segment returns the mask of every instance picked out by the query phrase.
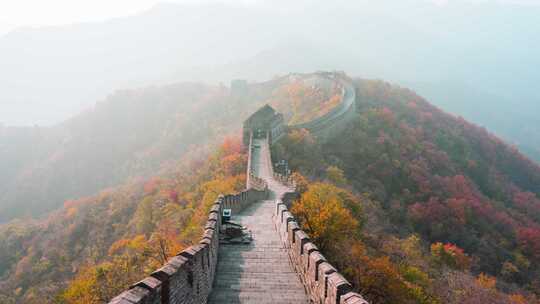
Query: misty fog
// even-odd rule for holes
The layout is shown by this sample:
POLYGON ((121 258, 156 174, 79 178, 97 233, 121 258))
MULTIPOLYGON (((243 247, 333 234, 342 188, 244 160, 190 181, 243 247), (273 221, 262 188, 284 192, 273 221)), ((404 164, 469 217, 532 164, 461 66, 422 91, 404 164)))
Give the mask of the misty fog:
POLYGON ((164 84, 180 81, 200 81, 208 83, 227 83, 232 79, 266 80, 281 74, 322 70, 341 70, 358 77, 382 79, 416 90, 436 105, 490 129, 535 157, 540 151, 540 139, 535 132, 540 120, 540 95, 535 85, 540 78, 540 34, 540 8, 535 1, 510 2, 486 1, 436 1, 409 0, 405 1, 302 1, 292 4, 285 1, 160 3, 150 9, 131 16, 114 18, 106 21, 78 23, 66 25, 18 28, 0 37, 0 123, 10 126, 46 126, 59 123, 93 105, 118 89, 164 84))
POLYGON ((0 304, 160 302, 257 303, 270 301, 344 303, 540 303, 540 40, 540 0, 275 0, 47 0, 1 0, 0 5, 0 304), (308 268, 301 265, 305 260, 314 261, 308 268))

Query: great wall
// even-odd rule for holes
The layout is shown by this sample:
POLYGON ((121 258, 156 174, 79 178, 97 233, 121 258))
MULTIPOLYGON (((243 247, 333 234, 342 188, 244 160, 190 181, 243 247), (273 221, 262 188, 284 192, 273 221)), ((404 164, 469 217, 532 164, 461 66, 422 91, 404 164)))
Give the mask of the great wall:
POLYGON ((200 243, 186 249, 171 259, 163 266, 110 301, 110 304, 162 304, 245 303, 296 303, 341 304, 368 304, 362 296, 352 291, 352 285, 332 266, 300 227, 293 215, 287 210, 292 198, 296 197, 294 181, 287 177, 274 173, 271 157, 270 146, 277 141, 291 128, 305 128, 317 136, 328 136, 339 130, 345 121, 354 114, 356 97, 354 88, 343 74, 321 73, 319 77, 331 77, 342 84, 342 101, 336 108, 323 116, 302 125, 284 126, 282 116, 269 107, 263 108, 251 116, 244 124, 244 142, 248 148, 248 156, 246 190, 238 194, 220 195, 212 207, 200 243), (244 243, 220 243, 220 233, 224 233, 222 213, 229 208, 234 221, 248 228, 252 235, 252 241, 244 243), (260 125, 256 115, 261 115, 264 123, 260 125), (261 136, 261 127, 264 131, 261 136))

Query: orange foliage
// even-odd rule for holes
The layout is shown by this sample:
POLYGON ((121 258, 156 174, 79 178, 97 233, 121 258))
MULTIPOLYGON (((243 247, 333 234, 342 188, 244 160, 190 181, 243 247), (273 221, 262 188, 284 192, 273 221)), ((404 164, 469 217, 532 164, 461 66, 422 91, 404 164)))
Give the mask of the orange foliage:
POLYGON ((225 175, 236 175, 244 173, 244 170, 247 159, 245 155, 241 154, 231 154, 224 156, 221 160, 221 166, 223 169, 225 175))
POLYGON ((302 227, 322 250, 328 249, 333 243, 337 242, 342 238, 349 238, 356 234, 359 226, 358 220, 354 219, 350 211, 345 208, 343 199, 340 194, 343 190, 327 183, 316 183, 309 186, 308 191, 301 196, 300 200, 294 203, 291 210, 298 218, 302 227))
POLYGON ((239 136, 229 136, 224 139, 224 140, 221 146, 221 148, 225 155, 239 154, 242 153, 243 149, 243 145, 242 140, 239 136))
POLYGON ((67 209, 65 215, 67 219, 68 217, 68 219, 73 217, 77 212, 77 208, 75 207, 71 207, 67 209))
POLYGON ((525 298, 525 297, 519 294, 513 294, 509 296, 510 303, 513 304, 527 304, 528 302, 525 298))
POLYGON ((476 283, 485 288, 494 290, 496 287, 497 279, 494 277, 482 273, 477 277, 476 282, 476 283))
POLYGON ((145 194, 151 194, 158 190, 159 185, 161 181, 159 178, 155 177, 150 179, 144 184, 143 188, 145 194))
POLYGON ((431 245, 431 250, 432 256, 435 262, 440 265, 445 265, 453 268, 466 270, 470 267, 471 259, 466 255, 462 249, 453 244, 448 243, 443 244, 439 242, 431 245))

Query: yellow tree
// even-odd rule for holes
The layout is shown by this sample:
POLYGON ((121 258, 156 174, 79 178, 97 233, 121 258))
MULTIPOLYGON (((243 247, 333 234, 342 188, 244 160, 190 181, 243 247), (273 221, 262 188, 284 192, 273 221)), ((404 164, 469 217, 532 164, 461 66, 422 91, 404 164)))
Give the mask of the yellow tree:
POLYGON ((308 181, 303 175, 297 172, 293 172, 291 176, 295 183, 296 187, 296 191, 301 194, 305 193, 308 189, 309 182, 308 181))
POLYGON ((356 235, 359 227, 358 221, 354 218, 349 210, 344 206, 343 197, 339 194, 344 191, 333 185, 326 183, 315 183, 309 187, 308 191, 301 196, 300 200, 294 203, 291 210, 298 218, 302 227, 319 247, 323 251, 329 249, 333 243, 335 244, 344 239, 348 239, 356 235))
POLYGON ((329 166, 326 170, 326 175, 329 181, 339 186, 344 186, 347 182, 347 181, 342 170, 339 168, 335 166, 329 166))

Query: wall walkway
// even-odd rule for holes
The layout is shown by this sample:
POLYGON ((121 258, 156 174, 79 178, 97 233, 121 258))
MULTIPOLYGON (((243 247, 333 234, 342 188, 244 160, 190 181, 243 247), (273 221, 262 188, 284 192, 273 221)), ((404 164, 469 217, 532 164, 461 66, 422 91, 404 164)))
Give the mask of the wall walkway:
MULTIPOLYGON (((353 292, 350 284, 326 259, 300 228, 295 218, 288 210, 284 201, 296 197, 294 180, 273 174, 269 143, 266 139, 254 139, 250 134, 246 186, 247 190, 240 193, 220 196, 212 207, 200 243, 188 248, 169 260, 167 264, 113 299, 109 304, 194 304, 217 303, 305 303, 328 304, 368 304, 361 296, 353 292), (224 209, 231 209, 234 221, 246 226, 252 232, 253 240, 250 244, 220 244, 221 215, 224 209)), ((335 131, 337 126, 355 111, 355 88, 344 82, 343 99, 341 105, 320 119, 293 128, 308 128, 320 137, 335 131)))
POLYGON ((286 251, 277 232, 272 218, 275 211, 275 198, 289 189, 277 183, 273 183, 271 178, 272 174, 268 167, 270 162, 268 151, 262 151, 268 149, 263 140, 254 140, 259 147, 253 150, 253 165, 255 175, 269 181, 269 187, 270 199, 256 202, 240 213, 233 216, 233 220, 249 228, 254 236, 251 244, 235 244, 219 245, 219 259, 217 267, 217 273, 214 283, 214 288, 210 296, 209 303, 256 303, 260 304, 281 303, 309 303, 303 286, 290 262, 286 251))

